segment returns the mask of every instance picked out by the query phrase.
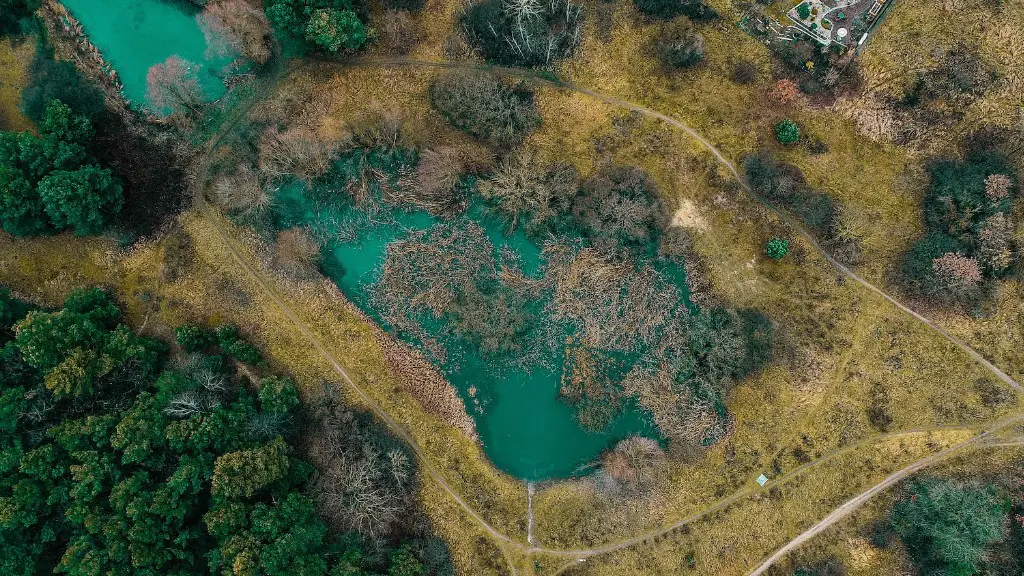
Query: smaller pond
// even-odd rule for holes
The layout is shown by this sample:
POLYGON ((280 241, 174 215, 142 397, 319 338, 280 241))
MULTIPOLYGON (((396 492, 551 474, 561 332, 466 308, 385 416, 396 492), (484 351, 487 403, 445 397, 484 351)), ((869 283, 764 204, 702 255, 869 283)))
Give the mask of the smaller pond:
MULTIPOLYGON (((347 198, 349 193, 334 184, 306 186, 296 181, 277 189, 274 206, 275 229, 304 227, 326 239, 321 267, 349 299, 373 319, 409 344, 424 350, 461 395, 475 421, 486 454, 498 468, 518 478, 535 481, 586 473, 602 452, 630 434, 661 438, 649 415, 628 399, 598 431, 581 426, 576 410, 559 398, 571 331, 560 332, 529 366, 521 366, 518 357, 491 357, 460 336, 453 336, 445 319, 424 322, 419 335, 393 329, 375 297, 376 284, 381 280, 389 244, 445 223, 463 228, 481 226, 495 257, 513 255, 518 268, 525 277, 539 279, 545 263, 540 246, 518 229, 510 233, 474 190, 465 214, 456 220, 442 220, 422 210, 390 207, 376 203, 371 217, 347 198), (444 353, 437 357, 424 347, 424 339, 443 344, 444 353), (339 239, 334 232, 339 229, 359 230, 339 239)), ((545 322, 545 301, 528 301, 522 307, 534 315, 535 328, 545 322)), ((685 275, 680 265, 668 272, 672 282, 685 294, 685 275)))
POLYGON ((175 55, 198 66, 200 84, 207 99, 216 99, 226 91, 219 72, 231 61, 229 57, 208 58, 206 39, 196 20, 199 9, 191 3, 175 0, 61 0, 70 13, 80 21, 90 39, 116 70, 124 86, 124 95, 133 103, 146 104, 146 76, 151 66, 164 62, 169 57, 175 55))

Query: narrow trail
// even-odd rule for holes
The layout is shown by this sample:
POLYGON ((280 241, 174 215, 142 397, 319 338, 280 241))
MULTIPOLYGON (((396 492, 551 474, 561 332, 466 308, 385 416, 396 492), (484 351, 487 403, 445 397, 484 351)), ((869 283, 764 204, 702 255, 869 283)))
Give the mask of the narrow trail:
MULTIPOLYGON (((858 508, 888 488, 909 476, 923 469, 935 464, 972 445, 980 444, 997 430, 990 430, 914 463, 892 474, 871 488, 841 505, 819 522, 793 539, 774 553, 760 565, 748 574, 751 576, 759 576, 769 569, 773 564, 789 553, 850 514, 858 508)), ((986 445, 990 447, 1019 446, 1021 442, 1017 442, 986 445)))
POLYGON ((689 125, 677 119, 637 103, 603 93, 533 71, 475 63, 440 62, 399 57, 384 58, 362 58, 336 64, 342 67, 349 66, 373 67, 378 66, 401 66, 475 70, 484 70, 521 78, 528 78, 548 85, 584 95, 602 102, 637 112, 645 116, 660 120, 682 131, 706 148, 732 175, 748 195, 775 214, 798 233, 840 273, 891 303, 900 310, 924 324, 965 353, 1019 393, 1024 394, 1024 387, 960 339, 868 281, 830 255, 806 229, 803 225, 786 212, 778 208, 753 189, 734 163, 712 143, 689 125))
MULTIPOLYGON (((740 489, 709 507, 667 526, 616 542, 585 549, 553 549, 537 546, 533 543, 532 485, 528 487, 529 511, 527 544, 506 535, 487 522, 449 483, 407 431, 371 397, 355 383, 341 364, 236 246, 218 211, 206 202, 203 191, 208 182, 213 152, 225 137, 265 95, 293 74, 314 64, 334 65, 342 68, 354 66, 414 66, 455 69, 485 70, 532 80, 571 91, 663 121, 683 131, 704 146, 736 179, 748 194, 777 215, 799 233, 831 264, 847 277, 889 301, 899 309, 925 324, 1019 392, 1024 393, 1023 387, 969 346, 858 275, 831 257, 799 223, 754 192, 734 164, 711 143, 685 123, 641 105, 551 78, 537 72, 475 63, 450 63, 413 60, 405 58, 380 58, 338 62, 306 62, 290 69, 279 66, 250 100, 232 112, 232 116, 204 148, 195 179, 197 207, 215 229, 232 257, 255 281, 372 412, 409 445, 426 472, 478 526, 497 542, 514 575, 516 571, 506 552, 511 549, 528 554, 543 553, 569 559, 564 568, 589 558, 634 546, 694 522, 728 506, 757 491, 749 487, 740 489)), ((780 549, 752 574, 760 574, 776 560, 848 514, 891 485, 976 443, 1010 424, 1004 420, 962 443, 922 459, 892 474, 883 481, 845 503, 816 525, 780 549)), ((789 480, 850 450, 839 449, 776 479, 775 484, 789 480)), ((891 435, 916 433, 920 431, 902 431, 891 435)))

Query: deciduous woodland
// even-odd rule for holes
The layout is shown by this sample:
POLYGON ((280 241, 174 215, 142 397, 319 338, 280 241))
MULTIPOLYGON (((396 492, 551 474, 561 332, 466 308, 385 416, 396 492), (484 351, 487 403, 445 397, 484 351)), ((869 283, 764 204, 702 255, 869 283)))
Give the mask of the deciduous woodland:
POLYGON ((1019 382, 1024 378, 1024 288, 1020 274, 1024 119, 1021 115, 1024 10, 1012 1, 924 3, 815 0, 384 0, 0 1, 0 568, 12 574, 437 575, 1011 575, 1024 568, 1024 459, 1019 382))

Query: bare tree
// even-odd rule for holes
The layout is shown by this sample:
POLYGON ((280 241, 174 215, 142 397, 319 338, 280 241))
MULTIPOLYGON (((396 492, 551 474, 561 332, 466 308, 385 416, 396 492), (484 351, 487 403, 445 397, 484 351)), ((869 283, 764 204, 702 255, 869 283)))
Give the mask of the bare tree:
POLYGON ((303 126, 296 126, 282 131, 275 127, 268 128, 261 139, 259 150, 259 164, 261 172, 269 178, 277 178, 283 176, 294 176, 304 181, 309 182, 327 172, 337 155, 337 151, 334 146, 320 138, 313 130, 303 126))
POLYGON ((209 53, 216 56, 240 55, 258 64, 266 63, 270 56, 270 47, 269 43, 270 27, 263 11, 255 8, 244 0, 220 0, 207 4, 203 12, 196 17, 206 37, 209 53))
POLYGON ((272 265, 287 275, 299 279, 308 279, 316 277, 320 256, 320 249, 318 244, 307 235, 302 228, 292 228, 278 233, 273 252, 272 265))
POLYGON ((169 110, 173 113, 192 114, 197 115, 201 112, 202 96, 198 73, 198 66, 175 55, 170 57, 162 63, 153 65, 147 72, 147 96, 152 105, 161 110, 169 110))
POLYGON ((422 152, 407 202, 437 215, 462 211, 465 206, 465 197, 457 188, 460 179, 465 173, 483 171, 493 162, 493 156, 482 151, 458 149, 450 146, 442 146, 435 149, 429 149, 422 152))
POLYGON ((241 164, 236 167, 234 174, 220 176, 214 181, 211 196, 211 200, 221 208, 232 213, 248 214, 259 213, 269 208, 272 202, 272 198, 261 181, 258 174, 245 164, 241 164))
POLYGON ((528 221, 528 232, 541 233, 554 218, 569 211, 579 185, 579 175, 575 167, 565 164, 547 164, 540 160, 533 151, 525 150, 516 153, 503 160, 495 174, 482 183, 480 190, 483 197, 496 205, 510 228, 514 229, 523 220, 528 221))

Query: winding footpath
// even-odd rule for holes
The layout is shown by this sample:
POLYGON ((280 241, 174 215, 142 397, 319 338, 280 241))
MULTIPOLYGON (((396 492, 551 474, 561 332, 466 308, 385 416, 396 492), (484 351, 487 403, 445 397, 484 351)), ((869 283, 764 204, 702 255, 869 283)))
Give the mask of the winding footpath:
MULTIPOLYGON (((497 543, 508 561, 512 574, 516 573, 515 564, 506 556, 509 548, 528 555, 541 553, 569 559, 563 569, 589 558, 643 543, 692 523, 726 507, 760 490, 747 486, 701 511, 662 528, 606 545, 585 549, 561 550, 534 545, 530 536, 525 544, 506 535, 489 523, 451 486, 412 437, 378 403, 356 384, 342 365, 277 292, 263 273, 251 264, 232 238, 217 210, 206 202, 204 192, 209 180, 213 154, 228 133, 243 120, 251 108, 283 81, 311 64, 335 66, 341 69, 354 66, 367 67, 406 66, 489 71, 534 81, 574 92, 660 120, 684 132, 702 145, 728 170, 747 193, 799 233, 818 252, 843 275, 890 302, 899 309, 927 326, 1021 394, 1024 387, 958 338, 863 278, 828 254, 805 228, 787 213, 777 208, 754 191, 733 162, 703 136, 683 122, 641 105, 552 78, 534 71, 472 63, 440 62, 398 58, 365 58, 342 62, 306 62, 290 69, 278 65, 247 102, 231 111, 230 117, 203 149, 196 174, 195 199, 198 207, 217 232, 235 261, 248 273, 369 409, 409 445, 427 473, 475 523, 497 543)), ((818 523, 783 546, 752 572, 750 576, 759 576, 777 560, 844 517, 872 498, 906 477, 979 443, 995 432, 1019 421, 1021 416, 994 423, 967 440, 908 465, 843 504, 818 523)), ((777 479, 773 484, 784 482, 849 450, 852 446, 828 454, 777 479)), ((904 431, 890 435, 909 434, 915 431, 904 431)))

